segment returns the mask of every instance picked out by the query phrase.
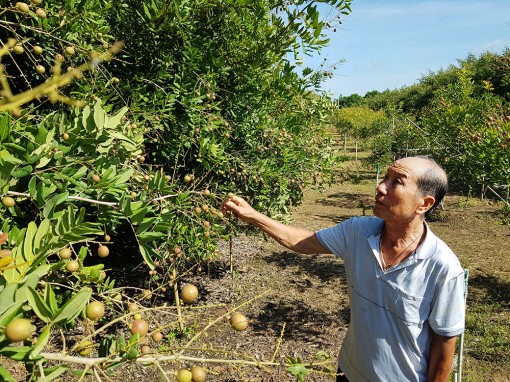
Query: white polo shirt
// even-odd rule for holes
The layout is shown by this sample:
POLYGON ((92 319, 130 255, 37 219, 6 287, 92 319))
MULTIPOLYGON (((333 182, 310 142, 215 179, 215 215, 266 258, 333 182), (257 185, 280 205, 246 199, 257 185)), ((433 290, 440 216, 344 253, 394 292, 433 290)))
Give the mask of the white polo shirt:
POLYGON ((420 246, 403 262, 383 272, 379 261, 380 237, 384 221, 376 217, 355 217, 330 228, 320 230, 315 234, 322 245, 344 260, 351 307, 351 321, 339 355, 339 366, 351 382, 398 382, 409 381, 422 382, 427 381, 431 337, 430 330, 442 336, 456 336, 464 331, 464 272, 457 258, 444 242, 434 235, 426 224, 426 237, 420 246))

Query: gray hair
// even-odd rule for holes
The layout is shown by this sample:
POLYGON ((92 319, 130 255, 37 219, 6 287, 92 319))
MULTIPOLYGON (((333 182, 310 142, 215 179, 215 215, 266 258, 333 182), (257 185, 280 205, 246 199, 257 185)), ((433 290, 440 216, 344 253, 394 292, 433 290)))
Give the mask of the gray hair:
POLYGON ((422 195, 429 195, 435 197, 435 203, 425 214, 425 218, 430 218, 433 212, 442 201, 448 190, 448 179, 446 171, 434 160, 427 156, 420 156, 415 157, 426 160, 428 163, 427 169, 418 174, 417 185, 419 190, 422 195))

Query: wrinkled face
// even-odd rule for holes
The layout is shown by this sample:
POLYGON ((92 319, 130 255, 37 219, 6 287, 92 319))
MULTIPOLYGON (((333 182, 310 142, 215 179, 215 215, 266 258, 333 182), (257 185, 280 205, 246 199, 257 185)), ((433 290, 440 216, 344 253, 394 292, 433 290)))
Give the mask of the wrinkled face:
POLYGON ((405 222, 411 220, 419 214, 418 210, 423 204, 423 198, 417 186, 417 175, 426 169, 426 164, 421 158, 403 158, 395 162, 389 167, 385 176, 378 186, 374 209, 374 215, 385 220, 392 220, 405 222))

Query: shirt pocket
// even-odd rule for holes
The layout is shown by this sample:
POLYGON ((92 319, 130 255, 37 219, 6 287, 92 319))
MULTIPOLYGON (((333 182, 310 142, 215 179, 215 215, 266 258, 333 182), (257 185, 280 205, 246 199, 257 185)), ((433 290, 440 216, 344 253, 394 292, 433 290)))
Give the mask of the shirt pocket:
POLYGON ((391 310, 394 315, 407 326, 409 326, 421 328, 428 317, 430 313, 430 301, 428 298, 420 296, 413 296, 399 289, 396 289, 394 295, 394 303, 391 310))

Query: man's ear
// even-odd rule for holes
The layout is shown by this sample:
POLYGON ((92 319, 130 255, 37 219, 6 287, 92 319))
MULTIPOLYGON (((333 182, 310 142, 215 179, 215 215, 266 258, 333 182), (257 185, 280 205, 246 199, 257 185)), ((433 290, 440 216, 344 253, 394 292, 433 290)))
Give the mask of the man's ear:
POLYGON ((420 206, 418 207, 417 212, 417 213, 421 214, 425 214, 428 210, 432 208, 435 202, 435 198, 433 196, 429 195, 426 195, 422 197, 422 202, 420 206))

